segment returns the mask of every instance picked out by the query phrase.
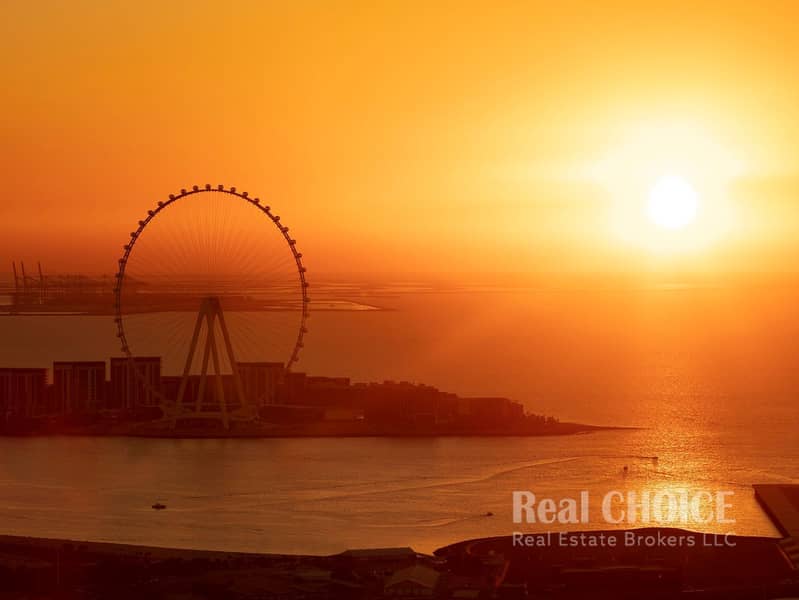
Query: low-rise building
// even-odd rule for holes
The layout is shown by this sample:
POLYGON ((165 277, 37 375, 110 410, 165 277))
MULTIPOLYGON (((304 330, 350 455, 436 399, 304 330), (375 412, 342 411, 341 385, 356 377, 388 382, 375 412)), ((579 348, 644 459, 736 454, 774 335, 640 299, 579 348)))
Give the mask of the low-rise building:
POLYGON ((43 368, 0 368, 0 418, 22 417, 29 418, 39 416, 47 412, 46 399, 47 369, 43 368))
POLYGON ((244 395, 248 402, 257 408, 277 403, 278 388, 282 383, 285 370, 283 363, 277 362, 238 362, 237 367, 238 374, 242 385, 244 395))
POLYGON ((107 407, 134 410, 144 407, 153 407, 159 404, 159 396, 161 389, 161 357, 111 357, 110 362, 110 389, 107 399, 107 407))
POLYGON ((106 377, 106 363, 102 361, 61 361, 53 363, 53 384, 54 408, 56 413, 65 414, 95 412, 104 406, 104 396, 106 377))
POLYGON ((431 598, 435 595, 441 575, 440 571, 419 564, 394 572, 384 583, 384 595, 388 597, 401 598, 431 598))

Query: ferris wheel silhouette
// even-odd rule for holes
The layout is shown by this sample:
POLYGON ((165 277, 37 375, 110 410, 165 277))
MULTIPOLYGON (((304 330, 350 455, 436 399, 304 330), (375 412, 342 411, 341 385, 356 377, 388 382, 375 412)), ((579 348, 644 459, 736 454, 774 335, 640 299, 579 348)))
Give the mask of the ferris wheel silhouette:
POLYGON ((150 209, 130 236, 119 262, 114 291, 115 320, 122 351, 139 383, 148 388, 173 426, 181 419, 219 418, 226 429, 231 419, 254 419, 261 399, 247 393, 240 374, 242 363, 277 365, 286 372, 298 361, 307 327, 309 310, 307 273, 295 240, 277 215, 259 199, 237 189, 207 185, 179 191, 150 209), (146 366, 157 356, 161 362, 165 380, 172 384, 154 387, 146 366))

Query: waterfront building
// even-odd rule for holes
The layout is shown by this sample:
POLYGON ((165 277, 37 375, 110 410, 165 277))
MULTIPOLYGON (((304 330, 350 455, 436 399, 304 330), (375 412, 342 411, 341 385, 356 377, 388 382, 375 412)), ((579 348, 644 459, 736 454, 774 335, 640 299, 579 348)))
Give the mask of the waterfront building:
POLYGON ((278 388, 283 383, 284 366, 281 362, 238 362, 237 369, 242 385, 245 398, 257 408, 268 405, 277 403, 278 388))
MULTIPOLYGON (((210 412, 219 410, 218 388, 215 375, 208 375, 205 379, 205 383, 202 393, 202 400, 200 405, 196 404, 200 398, 201 383, 203 378, 199 375, 191 375, 186 378, 181 405, 181 409, 199 412, 210 412)), ((161 383, 163 396, 171 401, 177 400, 184 380, 183 376, 162 376, 161 383)), ((225 397, 228 411, 232 411, 240 408, 236 396, 234 381, 231 374, 220 375, 222 383, 222 391, 225 397)))
POLYGON ((439 571, 420 564, 418 564, 396 571, 388 577, 384 586, 383 596, 397 598, 432 598, 436 593, 441 574, 439 571))
POLYGON ((53 363, 53 391, 55 406, 55 412, 63 414, 95 412, 104 406, 104 396, 106 376, 106 363, 102 361, 61 361, 53 363))
POLYGON ((305 391, 307 375, 301 372, 286 372, 280 391, 279 403, 284 404, 304 404, 303 400, 305 391))
POLYGON ((0 368, 0 418, 5 419, 12 417, 34 417, 42 415, 47 411, 46 398, 47 368, 0 368))
POLYGON ((141 407, 152 407, 160 404, 158 395, 161 389, 161 357, 136 357, 132 359, 125 357, 111 357, 110 362, 110 392, 107 399, 108 408, 121 408, 127 410, 134 410, 141 407))

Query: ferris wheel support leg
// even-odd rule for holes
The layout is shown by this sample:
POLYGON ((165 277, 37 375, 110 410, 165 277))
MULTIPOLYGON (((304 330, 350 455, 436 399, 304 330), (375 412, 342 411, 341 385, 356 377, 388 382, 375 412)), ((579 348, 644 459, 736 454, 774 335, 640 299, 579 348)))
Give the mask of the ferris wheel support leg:
POLYGON ((209 341, 215 373, 216 389, 218 400, 222 417, 222 421, 224 429, 229 429, 229 421, 228 417, 227 404, 225 396, 219 359, 217 348, 214 336, 211 336, 209 341))
POLYGON ((207 330, 206 341, 204 350, 198 392, 195 404, 195 412, 199 413, 202 409, 205 392, 209 359, 212 341, 214 337, 214 322, 213 313, 205 317, 207 330))
POLYGON ((182 405, 191 367, 199 338, 202 322, 205 313, 204 306, 201 306, 197 316, 189 350, 186 361, 173 413, 171 425, 173 429, 176 427, 177 419, 181 412, 183 407, 182 405))
POLYGON ((242 412, 254 412, 252 407, 250 407, 245 397, 242 383, 238 369, 238 365, 235 357, 228 330, 225 321, 223 313, 220 304, 218 315, 220 327, 222 334, 226 352, 230 363, 235 390, 242 412))

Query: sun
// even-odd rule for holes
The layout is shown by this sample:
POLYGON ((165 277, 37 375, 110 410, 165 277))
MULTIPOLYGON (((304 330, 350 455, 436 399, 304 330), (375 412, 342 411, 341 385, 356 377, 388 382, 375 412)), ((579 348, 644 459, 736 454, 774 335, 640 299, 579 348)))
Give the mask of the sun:
POLYGON ((609 241, 667 259, 691 256, 704 260, 698 254, 732 242, 740 233, 740 219, 736 204, 734 186, 749 173, 750 163, 742 159, 729 137, 709 123, 697 118, 664 117, 630 122, 619 126, 610 140, 611 144, 586 169, 587 178, 596 185, 606 199, 609 241))
POLYGON ((699 207, 699 195, 694 186, 686 179, 678 175, 663 175, 654 182, 649 191, 647 207, 647 215, 650 221, 657 226, 664 229, 675 230, 683 229, 690 225, 696 220, 699 207))

